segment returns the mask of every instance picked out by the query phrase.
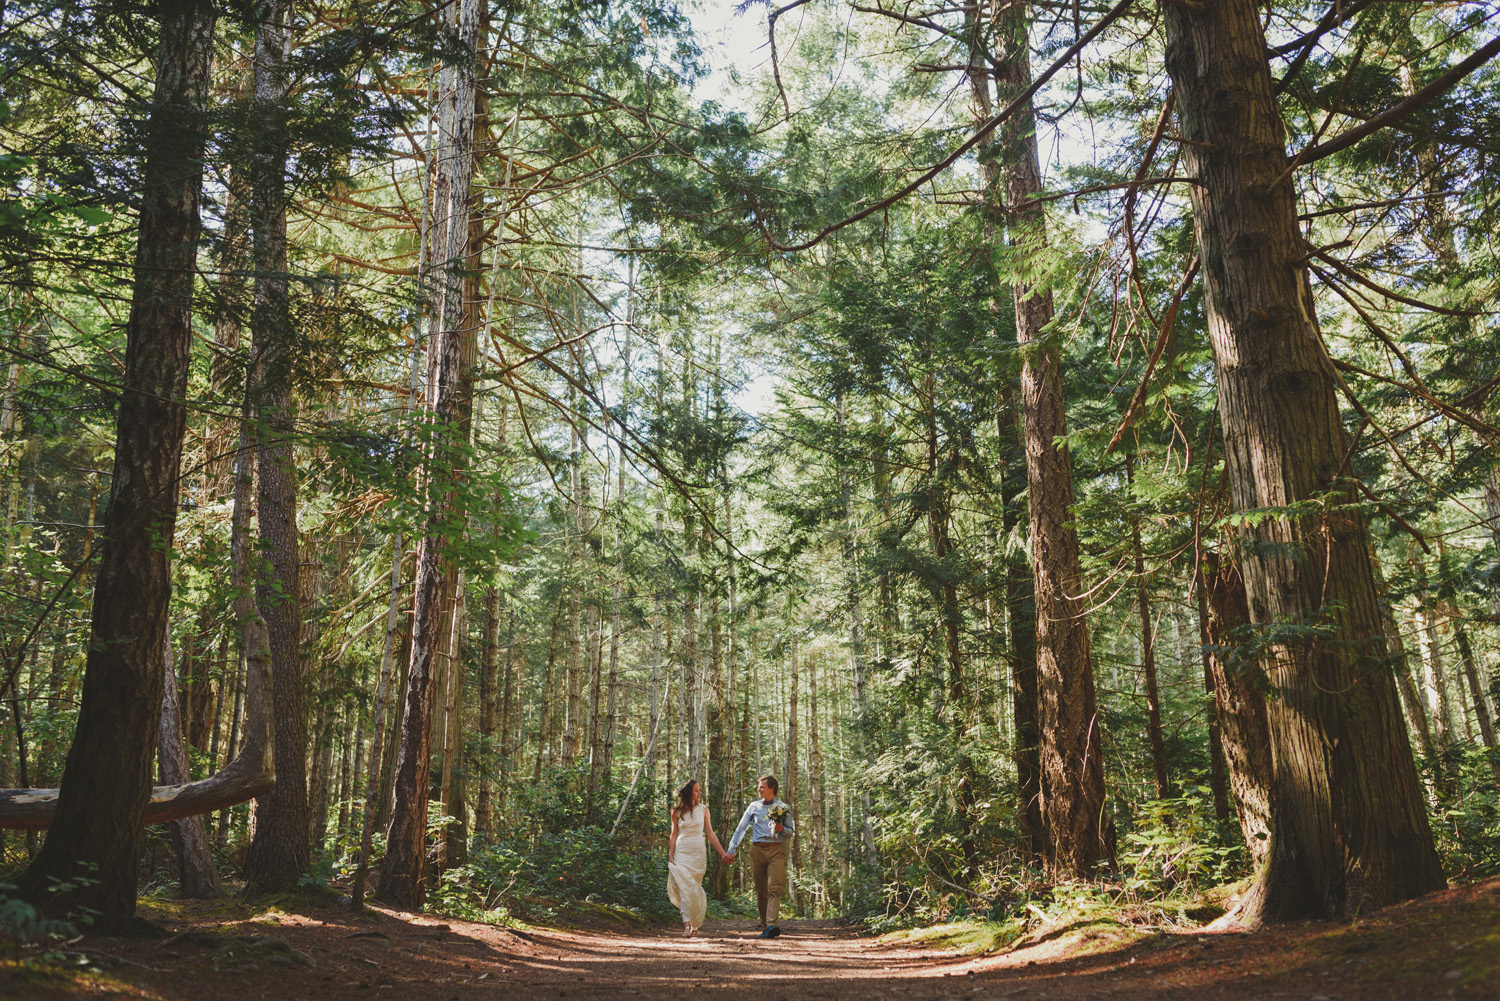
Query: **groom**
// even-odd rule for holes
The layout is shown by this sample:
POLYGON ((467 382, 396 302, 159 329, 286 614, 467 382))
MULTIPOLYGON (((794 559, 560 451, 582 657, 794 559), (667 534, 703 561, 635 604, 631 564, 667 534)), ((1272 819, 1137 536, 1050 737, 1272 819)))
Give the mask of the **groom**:
POLYGON ((747 806, 729 844, 727 858, 731 864, 735 861, 737 847, 747 831, 751 832, 751 852, 752 874, 757 896, 762 938, 775 938, 781 934, 778 924, 780 901, 786 882, 786 854, 785 843, 796 832, 788 807, 777 799, 778 783, 774 776, 766 775, 759 780, 757 791, 759 797, 747 806), (779 809, 785 819, 779 823, 771 815, 779 809))

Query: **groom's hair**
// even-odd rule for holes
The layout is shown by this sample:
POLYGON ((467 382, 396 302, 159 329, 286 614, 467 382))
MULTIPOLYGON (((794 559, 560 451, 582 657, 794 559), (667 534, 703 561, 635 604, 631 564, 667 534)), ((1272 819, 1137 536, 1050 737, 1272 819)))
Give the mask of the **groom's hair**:
POLYGON ((778 781, 774 775, 768 774, 762 777, 761 781, 764 781, 772 790, 774 795, 779 793, 779 785, 778 781))

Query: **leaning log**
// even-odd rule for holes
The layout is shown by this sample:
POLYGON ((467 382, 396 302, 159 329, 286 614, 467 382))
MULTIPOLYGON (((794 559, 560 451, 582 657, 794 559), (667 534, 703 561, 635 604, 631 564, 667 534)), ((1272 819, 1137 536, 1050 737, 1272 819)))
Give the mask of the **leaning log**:
MULTIPOLYGON (((147 825, 167 822, 232 806, 269 792, 275 785, 274 773, 270 768, 240 767, 241 761, 236 761, 209 778, 184 784, 154 787, 142 821, 147 825)), ((0 789, 0 828, 31 830, 41 830, 49 827, 55 814, 59 789, 0 789)))
MULTIPOLYGON (((248 645, 254 654, 248 658, 244 747, 239 755, 212 776, 195 782, 154 787, 143 817, 144 825, 163 823, 232 806, 268 793, 276 786, 271 719, 267 704, 270 681, 270 659, 264 641, 248 645)), ((47 830, 56 814, 59 789, 0 789, 0 829, 47 830)))

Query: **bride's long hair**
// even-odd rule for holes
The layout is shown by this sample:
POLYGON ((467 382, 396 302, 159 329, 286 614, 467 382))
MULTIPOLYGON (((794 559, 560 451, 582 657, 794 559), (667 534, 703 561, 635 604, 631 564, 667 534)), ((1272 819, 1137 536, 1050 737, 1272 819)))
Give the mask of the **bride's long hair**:
POLYGON ((693 791, 699 784, 696 779, 691 779, 677 792, 677 800, 672 809, 673 816, 680 820, 693 810, 693 791))

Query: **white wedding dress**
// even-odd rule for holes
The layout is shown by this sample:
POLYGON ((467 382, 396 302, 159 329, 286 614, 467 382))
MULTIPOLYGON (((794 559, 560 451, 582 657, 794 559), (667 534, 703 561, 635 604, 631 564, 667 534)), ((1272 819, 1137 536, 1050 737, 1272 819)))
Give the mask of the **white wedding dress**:
POLYGON ((691 932, 696 932, 703 924, 706 914, 707 897, 701 883, 706 870, 707 858, 703 824, 705 809, 700 803, 689 813, 679 819, 675 858, 668 866, 668 893, 670 901, 680 909, 683 921, 691 932))

